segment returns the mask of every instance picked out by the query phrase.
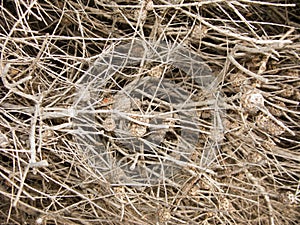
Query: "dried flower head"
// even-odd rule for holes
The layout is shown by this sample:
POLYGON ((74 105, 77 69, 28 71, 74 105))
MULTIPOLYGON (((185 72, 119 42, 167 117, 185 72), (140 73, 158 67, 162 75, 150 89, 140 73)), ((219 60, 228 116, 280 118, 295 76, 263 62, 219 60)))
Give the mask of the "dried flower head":
POLYGON ((283 134, 285 131, 282 127, 277 124, 267 116, 263 114, 261 114, 256 117, 256 123, 258 127, 270 134, 276 136, 283 134))
POLYGON ((145 9, 148 11, 152 11, 154 8, 154 4, 152 0, 151 0, 147 1, 147 2, 145 6, 145 9))
POLYGON ((158 212, 158 221, 163 223, 168 222, 171 218, 171 213, 169 209, 163 208, 164 209, 159 209, 158 212))
POLYGON ((243 108, 247 113, 252 114, 256 114, 259 110, 260 109, 264 107, 264 98, 260 91, 256 89, 252 90, 250 90, 243 94, 241 98, 241 104, 243 108))
POLYGON ((152 70, 149 70, 148 74, 152 77, 160 78, 161 77, 163 73, 163 69, 162 66, 156 66, 152 68, 150 69, 152 70))
POLYGON ((114 119, 113 119, 110 117, 109 117, 105 119, 103 123, 103 126, 105 130, 109 132, 113 131, 116 127, 116 123, 115 123, 114 119))
POLYGON ((218 202, 219 204, 219 209, 221 210, 228 211, 226 212, 234 210, 234 208, 232 204, 229 200, 229 199, 223 196, 221 197, 220 198, 218 202))
MULTIPOLYGON (((146 134, 147 130, 147 126, 137 123, 132 122, 130 127, 130 131, 133 136, 137 137, 141 137, 146 134)), ((138 116, 132 116, 131 118, 137 121, 144 123, 149 123, 149 118, 145 118, 141 116, 137 115, 138 116)))
POLYGON ((283 201, 284 202, 289 205, 299 205, 300 201, 300 200, 297 196, 296 194, 291 191, 287 191, 285 192, 280 195, 283 201))
POLYGON ((263 161, 263 156, 258 152, 254 151, 256 152, 250 152, 252 153, 248 154, 247 158, 250 164, 251 163, 257 163, 261 161, 262 159, 263 161))
MULTIPOLYGON (((272 106, 268 106, 270 107, 267 107, 270 113, 274 116, 275 116, 279 117, 283 115, 283 110, 279 108, 272 106)), ((286 108, 286 107, 285 103, 281 101, 277 101, 276 104, 278 106, 282 108, 286 108)))
POLYGON ((282 86, 282 91, 281 89, 280 95, 283 97, 288 98, 294 95, 295 91, 294 87, 292 86, 294 85, 284 84, 282 86))
POLYGON ((55 136, 55 134, 53 130, 49 129, 45 129, 42 133, 42 141, 45 142, 46 142, 54 138, 55 136))
POLYGON ((241 86, 245 85, 249 85, 251 83, 249 79, 247 79, 247 77, 241 73, 234 73, 230 75, 231 86, 236 90, 239 91, 241 87, 241 86))

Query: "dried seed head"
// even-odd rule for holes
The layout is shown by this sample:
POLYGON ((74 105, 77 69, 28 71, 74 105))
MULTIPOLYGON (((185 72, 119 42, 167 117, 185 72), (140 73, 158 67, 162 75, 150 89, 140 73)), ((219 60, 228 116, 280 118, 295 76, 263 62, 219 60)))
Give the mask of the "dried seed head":
POLYGON ((296 90, 294 96, 295 100, 300 101, 300 91, 298 90, 296 90))
POLYGON ((232 204, 229 200, 228 198, 224 197, 220 197, 219 202, 219 209, 222 210, 226 211, 230 211, 234 210, 234 208, 232 204))
POLYGON ((242 95, 241 99, 241 103, 244 110, 249 113, 252 114, 256 114, 259 110, 259 109, 264 107, 264 98, 260 91, 256 90, 250 90, 242 95))
POLYGON ((273 140, 269 139, 267 140, 265 140, 262 142, 262 146, 266 149, 271 149, 275 147, 276 145, 276 144, 273 140))
POLYGON ((300 201, 298 197, 297 198, 296 194, 291 191, 286 191, 288 192, 283 193, 280 195, 284 203, 288 204, 289 205, 299 205, 300 201))
MULTIPOLYGON (((272 106, 268 106, 270 107, 267 107, 269 111, 273 116, 277 116, 279 117, 283 115, 283 110, 272 106)), ((284 102, 280 101, 278 101, 277 103, 276 101, 276 105, 280 106, 282 108, 286 108, 286 106, 284 102)))
POLYGON ((130 131, 133 136, 138 137, 142 137, 147 131, 147 127, 143 126, 144 125, 132 124, 130 131))
POLYGON ((109 132, 113 131, 116 127, 116 123, 115 123, 114 119, 113 119, 110 117, 109 117, 105 119, 103 123, 103 126, 105 130, 109 132))
POLYGON ((150 72, 148 72, 151 77, 161 78, 160 77, 162 76, 163 72, 163 68, 160 66, 156 66, 150 70, 148 71, 150 72))
MULTIPOLYGON (((137 137, 141 137, 146 134, 147 130, 147 126, 142 125, 137 123, 132 122, 130 127, 130 131, 133 136, 137 137)), ((140 116, 132 116, 131 118, 138 121, 145 123, 149 123, 149 118, 144 118, 140 116)))
POLYGON ((248 161, 251 163, 257 163, 261 161, 262 159, 263 161, 263 157, 260 153, 256 152, 251 152, 247 157, 248 161))
POLYGON ((208 180, 206 179, 201 179, 199 182, 200 188, 204 190, 212 190, 212 186, 210 185, 208 180))
POLYGON ((54 138, 55 136, 55 134, 53 130, 47 129, 43 131, 42 134, 42 141, 45 142, 46 142, 54 138))
POLYGON ((294 95, 295 91, 294 87, 292 86, 294 85, 283 84, 282 87, 282 91, 280 93, 281 96, 287 98, 288 98, 294 95))
POLYGON ((276 74, 280 72, 280 68, 277 61, 275 60, 271 60, 273 59, 269 60, 268 69, 273 71, 273 74, 276 74))
POLYGON ((263 114, 260 114, 260 115, 256 117, 256 123, 258 127, 270 134, 276 136, 278 136, 284 133, 286 131, 283 128, 278 125, 272 120, 267 116, 263 114))
POLYGON ((126 197, 125 192, 125 188, 122 186, 118 186, 120 187, 114 187, 113 189, 114 195, 118 198, 124 199, 126 197))
POLYGON ((154 8, 154 4, 152 0, 149 0, 146 4, 145 9, 148 11, 152 11, 154 8))
POLYGON ((196 25, 193 30, 191 34, 191 37, 194 38, 202 38, 207 34, 208 30, 209 29, 205 26, 201 24, 202 25, 196 25))
POLYGON ((300 77, 300 73, 299 70, 293 69, 288 69, 286 73, 284 74, 286 75, 293 78, 299 78, 300 77))
POLYGON ((164 223, 169 221, 171 218, 171 213, 169 209, 163 208, 165 209, 159 209, 158 212, 158 218, 159 222, 160 222, 164 223))
POLYGON ((249 79, 244 75, 240 73, 235 73, 237 74, 231 74, 230 77, 231 84, 233 88, 238 90, 239 91, 241 87, 241 86, 246 85, 250 85, 251 83, 249 79))

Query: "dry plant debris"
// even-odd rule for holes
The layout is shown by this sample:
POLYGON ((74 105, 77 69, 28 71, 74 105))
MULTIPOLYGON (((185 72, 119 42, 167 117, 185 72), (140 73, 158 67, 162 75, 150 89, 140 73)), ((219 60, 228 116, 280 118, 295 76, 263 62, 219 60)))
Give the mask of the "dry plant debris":
MULTIPOLYGON (((36 0, 32 1, 9 0, 0 2, 0 167, 0 224, 232 224, 298 224, 300 220, 300 109, 300 6, 298 0, 266 0, 262 1, 242 0, 138 0, 129 1, 87 0, 36 0), (174 112, 162 119, 164 139, 159 148, 160 152, 145 152, 129 149, 126 139, 118 138, 117 129, 123 121, 108 113, 114 110, 117 92, 122 89, 130 93, 126 88, 135 78, 154 80, 169 80, 190 95, 185 103, 197 103, 193 115, 197 115, 191 130, 197 130, 198 138, 189 157, 182 164, 179 152, 173 151, 179 143, 188 147, 188 141, 181 137, 182 122, 165 99, 172 94, 165 91, 165 97, 160 99, 154 94, 140 99, 129 98, 129 109, 124 118, 129 121, 128 132, 144 143, 151 123, 161 113, 174 112), (132 67, 116 68, 116 74, 100 88, 93 86, 93 79, 88 82, 102 95, 97 96, 82 86, 85 75, 100 57, 110 52, 122 43, 129 43, 133 40, 141 40, 150 46, 163 42, 167 43, 166 54, 178 45, 190 50, 209 66, 215 79, 204 89, 190 78, 194 71, 188 71, 158 60, 152 62, 146 61, 132 67), (120 167, 110 172, 111 178, 92 162, 106 157, 131 159, 137 164, 130 164, 131 169, 154 155, 161 160, 159 165, 166 165, 162 159, 174 159, 178 166, 176 172, 160 176, 159 182, 150 185, 132 184, 126 179, 118 183, 120 177, 128 178, 120 167), (88 102, 94 102, 95 118, 91 117, 88 109, 82 122, 74 103, 85 107, 88 102), (91 150, 97 149, 95 144, 106 147, 108 155, 101 156, 96 150, 92 155, 91 150), (101 137, 101 142, 91 144, 95 136, 101 137), (152 109, 151 114, 147 114, 145 109, 152 109), (85 138, 79 142, 80 135, 85 138)), ((131 49, 140 55, 139 49, 131 49)), ((123 104, 124 109, 128 110, 128 105, 123 104)))

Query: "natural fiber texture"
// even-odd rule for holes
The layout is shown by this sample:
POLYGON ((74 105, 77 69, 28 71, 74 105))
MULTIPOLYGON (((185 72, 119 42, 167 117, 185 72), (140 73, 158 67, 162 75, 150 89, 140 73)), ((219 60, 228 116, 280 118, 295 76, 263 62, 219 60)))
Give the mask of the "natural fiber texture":
MULTIPOLYGON (((210 101, 213 114, 213 118, 221 118, 220 111, 220 104, 216 93, 217 83, 209 68, 198 55, 176 43, 169 44, 165 42, 154 43, 140 40, 132 40, 132 42, 120 44, 107 52, 102 53, 92 67, 81 77, 77 97, 74 101, 73 110, 77 111, 74 117, 78 141, 81 145, 82 150, 90 159, 91 166, 97 169, 102 175, 106 174, 112 185, 116 184, 146 186, 152 185, 165 180, 169 177, 182 170, 182 164, 188 165, 192 153, 203 151, 202 156, 203 161, 200 165, 204 171, 208 165, 214 161, 221 139, 216 140, 217 132, 224 134, 222 126, 212 126, 212 131, 204 151, 198 147, 201 122, 198 121, 200 106, 207 105, 210 101), (197 91, 207 92, 211 98, 204 102, 199 101, 197 91), (181 73, 165 70, 169 65, 182 71, 181 73), (151 68, 141 72, 142 67, 151 68)), ((219 124, 215 120, 212 124, 219 124)))
POLYGON ((108 1, 69 0, 63 1, 37 1, 8 0, 0 2, 0 63, 1 67, 0 94, 0 223, 17 224, 299 224, 300 166, 299 111, 300 89, 300 22, 298 1, 256 1, 244 0, 186 1, 182 0, 108 1))

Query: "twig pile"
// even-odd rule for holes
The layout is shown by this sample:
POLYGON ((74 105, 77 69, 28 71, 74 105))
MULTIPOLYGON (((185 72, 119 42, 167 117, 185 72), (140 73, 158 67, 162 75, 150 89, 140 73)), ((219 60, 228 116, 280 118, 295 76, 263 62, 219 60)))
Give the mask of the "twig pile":
POLYGON ((78 0, 54 1, 33 1, 9 0, 0 3, 0 48, 1 52, 0 109, 0 222, 15 224, 232 224, 296 224, 300 219, 300 138, 300 114, 299 110, 300 92, 300 9, 297 1, 259 1, 241 0, 187 1, 181 0, 105 1, 78 0))

